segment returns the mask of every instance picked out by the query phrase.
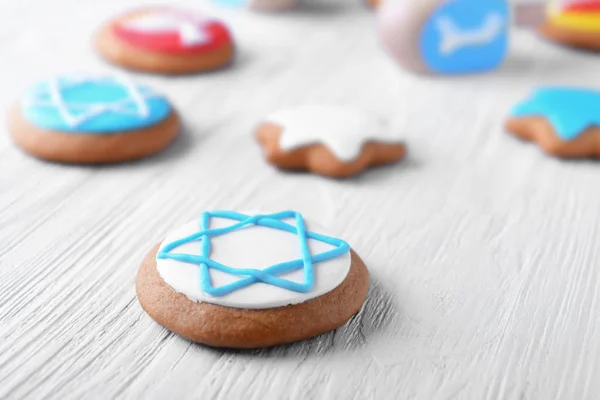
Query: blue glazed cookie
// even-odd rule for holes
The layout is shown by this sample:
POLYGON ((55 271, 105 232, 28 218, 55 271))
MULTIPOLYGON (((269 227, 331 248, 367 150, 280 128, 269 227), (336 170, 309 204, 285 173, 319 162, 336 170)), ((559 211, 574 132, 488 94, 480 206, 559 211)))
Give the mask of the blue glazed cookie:
POLYGON ((36 83, 25 95, 10 117, 10 131, 15 143, 31 154, 40 158, 62 162, 85 163, 99 163, 125 161, 139 158, 155 153, 168 145, 175 137, 179 130, 179 119, 166 97, 146 86, 133 83, 127 77, 117 76, 85 77, 78 76, 63 76, 36 83))
POLYGON ((537 90, 528 98, 514 107, 507 123, 507 130, 520 138, 535 142, 548 153, 561 157, 600 157, 600 91, 581 88, 561 87, 545 87, 537 90))

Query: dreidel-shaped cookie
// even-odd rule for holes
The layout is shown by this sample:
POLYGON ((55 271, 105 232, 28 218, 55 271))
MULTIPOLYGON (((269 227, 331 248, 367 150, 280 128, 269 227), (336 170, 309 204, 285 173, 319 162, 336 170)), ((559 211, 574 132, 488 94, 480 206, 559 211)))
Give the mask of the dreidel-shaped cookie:
POLYGON ((385 0, 379 9, 379 31, 384 44, 391 56, 403 67, 414 72, 448 75, 485 72, 500 67, 508 52, 510 16, 509 6, 507 0, 385 0))

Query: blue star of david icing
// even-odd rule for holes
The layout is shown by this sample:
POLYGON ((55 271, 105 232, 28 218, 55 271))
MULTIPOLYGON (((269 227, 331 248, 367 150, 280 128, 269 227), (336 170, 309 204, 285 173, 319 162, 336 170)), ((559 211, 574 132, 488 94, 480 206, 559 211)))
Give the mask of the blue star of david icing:
POLYGON ((215 211, 213 212, 204 212, 201 217, 199 231, 189 236, 166 244, 157 254, 157 259, 169 259, 196 265, 200 268, 200 285, 203 292, 214 297, 220 297, 257 283, 263 283, 300 293, 310 293, 315 286, 313 270, 313 265, 340 257, 349 252, 350 248, 349 244, 342 240, 307 231, 302 215, 293 211, 287 211, 264 215, 247 215, 231 211, 215 211), (218 263, 210 258, 211 250, 211 238, 227 234, 252 225, 266 227, 297 235, 301 254, 301 258, 280 263, 264 269, 256 269, 248 268, 242 269, 234 268, 218 263), (240 280, 218 287, 213 287, 211 283, 210 269, 218 270, 236 276, 240 276, 240 280), (308 244, 308 239, 317 240, 335 247, 333 249, 316 254, 311 254, 308 244), (177 253, 175 249, 190 242, 199 242, 201 250, 200 255, 177 253), (278 276, 282 274, 303 269, 305 283, 294 282, 278 276), (222 218, 234 221, 229 227, 211 229, 210 224, 211 218, 222 218), (294 218, 295 226, 282 220, 294 218))
POLYGON ((168 117, 172 109, 166 98, 146 86, 136 85, 123 76, 114 77, 58 77, 38 83, 28 91, 22 103, 22 111, 25 118, 34 125, 50 130, 94 134, 107 134, 120 133, 124 131, 140 129, 157 124, 168 117))
POLYGON ((508 48, 509 6, 507 0, 446 0, 429 18, 421 31, 420 44, 421 54, 425 63, 432 71, 442 74, 454 74, 482 72, 498 67, 505 58, 508 48))
POLYGON ((581 88, 553 87, 537 89, 530 98, 514 107, 511 114, 516 117, 542 116, 548 119, 560 138, 567 141, 575 139, 587 129, 594 126, 600 126, 600 92, 581 88))

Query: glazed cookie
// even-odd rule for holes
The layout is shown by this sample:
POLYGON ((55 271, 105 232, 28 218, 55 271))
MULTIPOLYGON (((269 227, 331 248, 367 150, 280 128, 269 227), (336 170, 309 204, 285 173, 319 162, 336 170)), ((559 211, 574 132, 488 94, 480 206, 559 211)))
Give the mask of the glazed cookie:
POLYGON ((300 214, 290 211, 264 215, 248 215, 230 211, 203 212, 199 221, 189 223, 174 231, 147 255, 139 271, 136 283, 137 296, 142 307, 156 322, 174 332, 193 341, 216 347, 239 348, 259 348, 302 340, 333 330, 344 324, 359 311, 366 298, 369 285, 368 271, 362 261, 343 240, 322 234, 322 228, 311 221, 306 222, 300 214))
POLYGON ((379 9, 379 25, 380 35, 385 46, 394 59, 403 67, 414 72, 440 74, 459 74, 483 72, 493 69, 501 65, 507 53, 508 47, 509 7, 506 0, 387 0, 379 9))
POLYGON ((525 140, 534 141, 549 154, 561 157, 600 157, 600 92, 583 89, 571 88, 544 88, 536 91, 533 96, 515 107, 506 125, 508 131, 525 140))
POLYGON ((326 176, 340 178, 354 175, 371 166, 377 166, 396 162, 402 159, 406 152, 405 146, 398 138, 392 137, 390 130, 385 121, 363 112, 342 107, 322 106, 314 106, 281 111, 267 117, 256 131, 256 136, 264 151, 267 160, 272 164, 283 169, 311 171, 326 176))
POLYGON ((548 18, 545 24, 540 27, 541 34, 552 40, 565 45, 592 50, 600 51, 600 1, 596 0, 578 1, 571 1, 568 5, 562 6, 555 1, 550 4, 548 8, 548 18))
POLYGON ((230 6, 247 6, 252 9, 259 11, 264 11, 268 12, 273 11, 279 11, 286 10, 292 8, 297 4, 298 0, 213 0, 217 3, 230 6))
POLYGON ((96 37, 96 45, 101 55, 113 63, 135 70, 168 74, 178 74, 209 71, 221 68, 231 63, 234 56, 234 43, 227 27, 219 21, 207 18, 194 12, 163 7, 133 11, 110 22, 101 28, 96 37))
POLYGON ((158 152, 169 145, 177 135, 180 125, 179 118, 166 98, 149 87, 135 84, 125 77, 77 77, 55 78, 41 82, 31 88, 20 103, 13 110, 9 119, 9 130, 14 142, 31 155, 47 160, 70 163, 110 163, 138 159, 158 152))

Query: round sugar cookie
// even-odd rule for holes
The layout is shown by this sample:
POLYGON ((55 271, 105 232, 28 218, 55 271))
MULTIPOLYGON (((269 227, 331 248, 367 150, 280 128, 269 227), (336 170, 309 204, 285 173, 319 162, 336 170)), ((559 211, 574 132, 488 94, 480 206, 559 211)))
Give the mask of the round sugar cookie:
POLYGON ((241 348, 259 348, 302 340, 333 330, 344 324, 359 311, 366 298, 369 285, 368 271, 362 261, 346 242, 326 234, 316 223, 308 222, 297 212, 288 211, 271 214, 244 214, 231 211, 203 212, 198 221, 191 222, 173 231, 151 251, 141 265, 136 282, 137 296, 142 307, 156 322, 170 330, 193 341, 216 347, 241 348))
POLYGON ((166 7, 155 7, 133 11, 121 16, 101 27, 96 37, 96 45, 100 54, 110 62, 134 70, 167 74, 180 74, 210 71, 222 68, 230 64, 234 57, 234 44, 232 36, 224 23, 195 12, 166 7))
POLYGON ((540 33, 547 38, 561 44, 568 46, 576 47, 589 50, 600 51, 600 1, 596 0, 589 0, 585 1, 576 1, 564 6, 557 3, 551 3, 548 8, 548 14, 547 21, 540 28, 540 33))
POLYGON ((346 107, 322 105, 320 106, 306 106, 279 111, 266 117, 256 131, 256 137, 262 148, 268 162, 282 169, 307 171, 334 178, 343 178, 355 175, 370 167, 381 166, 399 161, 405 156, 406 148, 402 141, 392 131, 385 120, 367 112, 346 107))
POLYGON ((94 164, 120 162, 142 158, 158 152, 166 147, 174 140, 180 129, 179 117, 166 98, 149 87, 136 84, 122 76, 63 76, 42 81, 30 88, 21 101, 12 111, 9 118, 9 131, 14 142, 29 154, 39 158, 57 162, 94 164))

